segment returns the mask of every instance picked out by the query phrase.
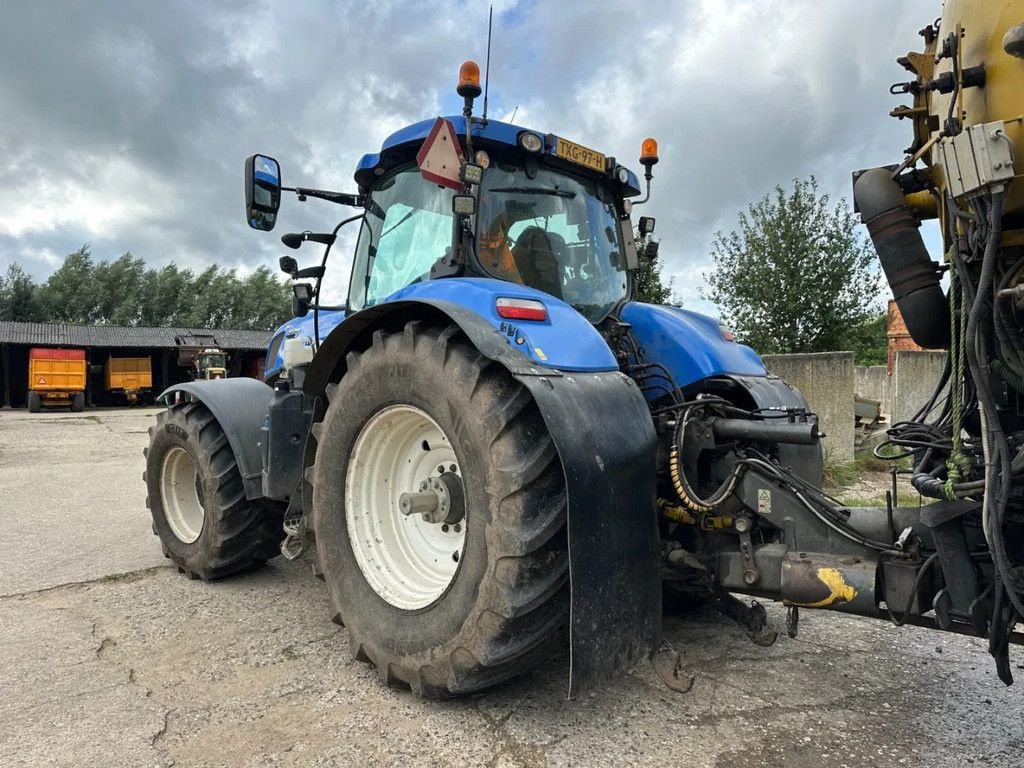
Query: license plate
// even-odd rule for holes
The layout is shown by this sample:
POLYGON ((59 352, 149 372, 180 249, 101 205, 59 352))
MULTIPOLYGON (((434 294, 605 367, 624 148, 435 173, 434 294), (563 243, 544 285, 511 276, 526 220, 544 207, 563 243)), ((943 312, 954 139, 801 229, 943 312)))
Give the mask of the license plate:
POLYGON ((561 138, 557 138, 556 145, 556 156, 574 163, 579 164, 603 173, 605 170, 606 160, 603 154, 561 138))

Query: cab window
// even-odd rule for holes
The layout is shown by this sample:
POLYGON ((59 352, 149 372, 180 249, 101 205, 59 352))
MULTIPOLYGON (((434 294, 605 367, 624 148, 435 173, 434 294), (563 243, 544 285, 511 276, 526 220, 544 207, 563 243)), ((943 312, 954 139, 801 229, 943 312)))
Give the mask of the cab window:
POLYGON ((367 205, 367 214, 362 224, 355 256, 349 292, 349 310, 354 311, 379 303, 406 286, 428 278, 431 266, 444 256, 452 241, 452 191, 424 180, 416 166, 407 166, 381 181, 373 190, 367 205))

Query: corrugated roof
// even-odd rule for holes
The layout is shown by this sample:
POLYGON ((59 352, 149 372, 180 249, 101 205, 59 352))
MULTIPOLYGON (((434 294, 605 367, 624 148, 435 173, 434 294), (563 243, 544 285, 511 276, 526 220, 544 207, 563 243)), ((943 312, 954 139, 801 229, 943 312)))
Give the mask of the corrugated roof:
POLYGON ((174 348, 196 344, 221 347, 227 349, 265 349, 272 337, 272 332, 225 329, 205 329, 174 327, 134 327, 0 321, 0 343, 78 347, 174 348))

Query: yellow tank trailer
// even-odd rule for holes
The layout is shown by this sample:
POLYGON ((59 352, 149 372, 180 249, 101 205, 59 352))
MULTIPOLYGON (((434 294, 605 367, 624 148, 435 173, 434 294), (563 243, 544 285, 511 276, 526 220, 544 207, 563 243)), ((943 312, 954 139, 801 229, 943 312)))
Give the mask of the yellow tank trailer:
POLYGON ((123 399, 132 404, 138 403, 148 395, 152 388, 152 372, 151 359, 147 357, 116 357, 110 356, 107 361, 104 373, 104 388, 108 396, 114 399, 123 399))
POLYGON ((29 411, 35 413, 40 411, 44 405, 48 407, 70 407, 72 411, 79 412, 85 408, 86 364, 84 350, 74 349, 32 348, 29 353, 28 402, 29 411))

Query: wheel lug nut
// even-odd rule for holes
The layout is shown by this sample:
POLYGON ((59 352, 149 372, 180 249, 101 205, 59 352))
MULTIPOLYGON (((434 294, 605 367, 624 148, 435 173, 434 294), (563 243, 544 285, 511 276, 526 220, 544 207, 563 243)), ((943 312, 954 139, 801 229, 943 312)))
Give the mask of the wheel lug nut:
POLYGON ((451 464, 449 468, 452 473, 458 472, 457 471, 457 467, 455 464, 451 464))
POLYGON ((454 532, 458 533, 461 532, 461 524, 457 523, 454 526, 454 532))
POLYGON ((449 530, 449 526, 446 524, 442 524, 441 528, 442 532, 443 532, 447 533, 449 530))
POLYGON ((437 470, 439 474, 443 474, 445 470, 443 465, 438 465, 437 470))

